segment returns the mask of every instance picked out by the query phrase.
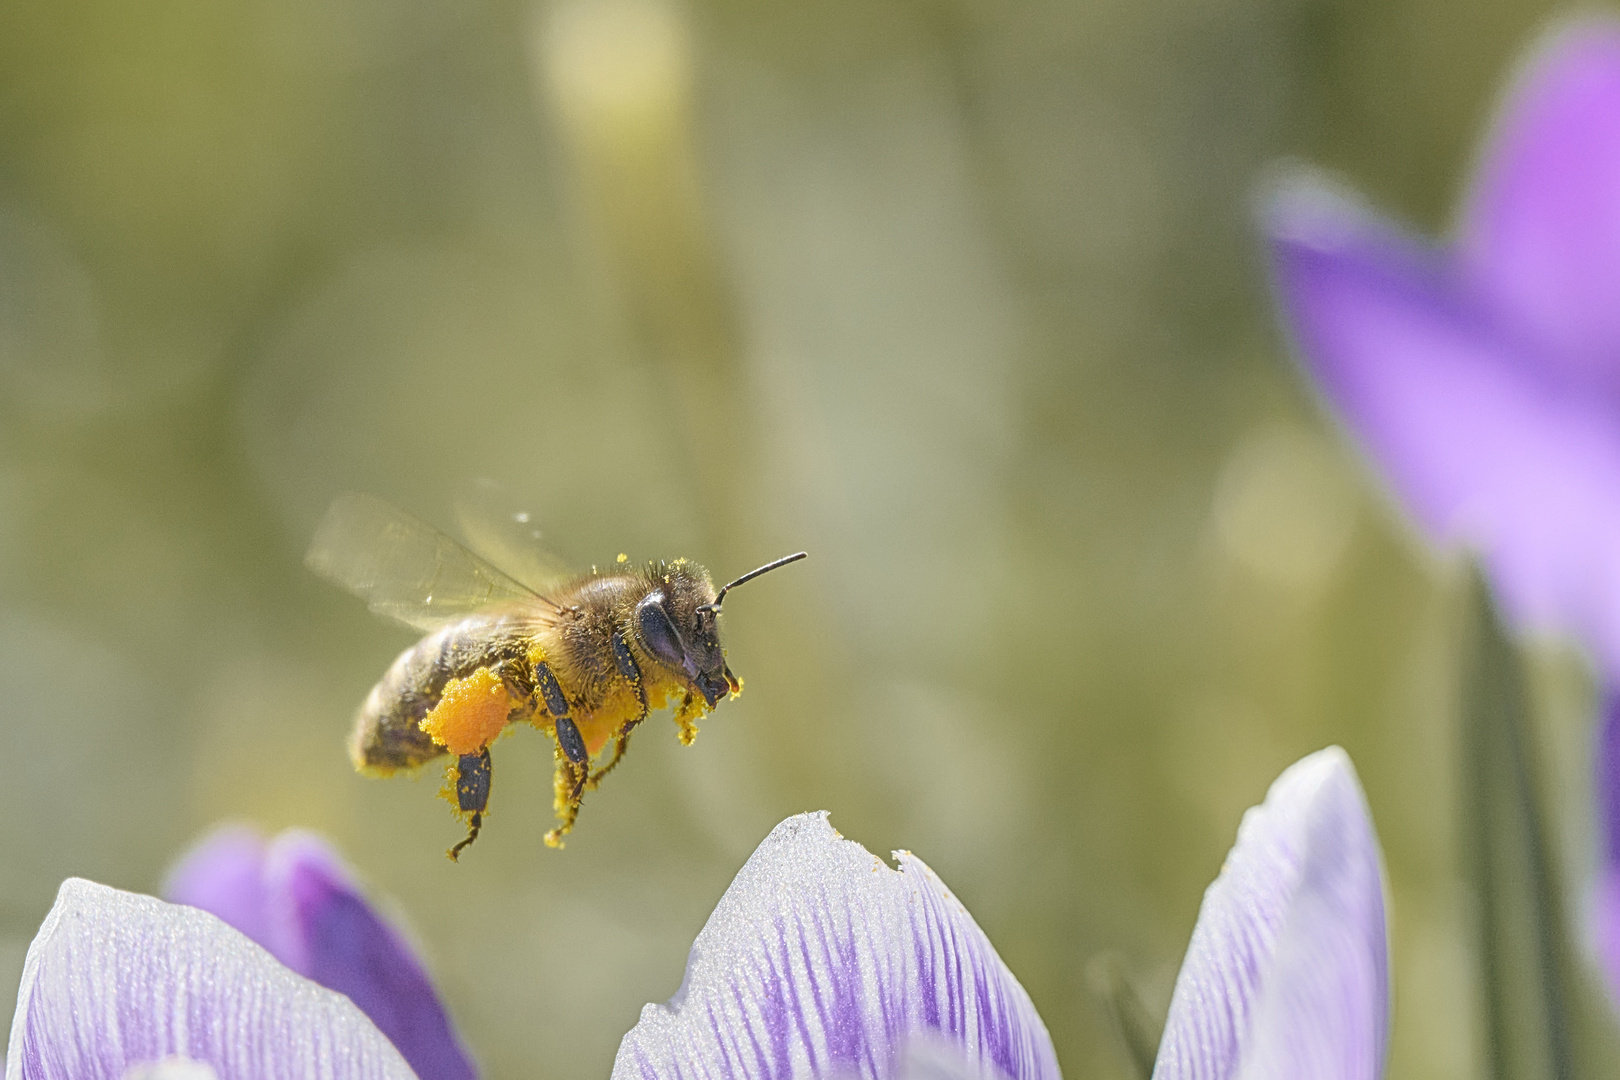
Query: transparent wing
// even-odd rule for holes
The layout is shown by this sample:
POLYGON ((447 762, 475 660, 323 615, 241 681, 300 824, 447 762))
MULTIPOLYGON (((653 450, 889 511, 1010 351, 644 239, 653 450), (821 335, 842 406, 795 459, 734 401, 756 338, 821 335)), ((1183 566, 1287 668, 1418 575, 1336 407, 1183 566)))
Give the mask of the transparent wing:
POLYGON ((372 611, 425 631, 434 630, 469 612, 505 605, 521 605, 556 614, 558 606, 490 564, 438 530, 373 496, 349 493, 335 500, 318 527, 304 561, 312 570, 364 599, 372 611))
POLYGON ((538 516, 514 503, 506 489, 491 479, 478 479, 456 498, 457 522, 470 547, 490 562, 505 568, 516 579, 531 589, 544 593, 576 574, 567 565, 544 549, 538 516))

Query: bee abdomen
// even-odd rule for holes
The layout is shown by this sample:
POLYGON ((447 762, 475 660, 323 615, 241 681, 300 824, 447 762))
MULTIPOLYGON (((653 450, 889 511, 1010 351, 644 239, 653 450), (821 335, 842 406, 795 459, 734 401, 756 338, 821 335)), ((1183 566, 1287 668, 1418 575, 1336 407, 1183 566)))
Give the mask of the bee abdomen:
POLYGON ((389 772, 418 765, 447 752, 421 729, 421 721, 437 705, 449 680, 465 677, 478 669, 516 660, 521 666, 525 653, 524 638, 503 617, 477 616, 437 631, 400 655, 371 691, 357 716, 350 752, 356 767, 362 771, 389 772))

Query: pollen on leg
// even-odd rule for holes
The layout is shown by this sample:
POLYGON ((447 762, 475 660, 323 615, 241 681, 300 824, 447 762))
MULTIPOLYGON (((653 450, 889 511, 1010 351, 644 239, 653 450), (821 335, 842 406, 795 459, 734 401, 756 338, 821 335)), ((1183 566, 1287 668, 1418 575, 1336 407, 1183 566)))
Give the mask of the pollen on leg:
POLYGON ((451 756, 446 763, 443 781, 437 795, 452 806, 457 817, 463 820, 468 816, 460 810, 458 789, 460 780, 459 757, 451 756))
POLYGON ((702 698, 694 694, 688 694, 676 711, 674 717, 677 727, 677 737, 682 745, 689 746, 694 742, 699 730, 697 721, 707 715, 709 710, 702 698))
POLYGON ((556 762, 554 776, 554 808, 559 818, 558 825, 544 835, 544 844, 557 850, 565 847, 563 838, 571 831, 579 810, 579 803, 575 794, 579 768, 583 768, 588 773, 588 763, 584 766, 576 766, 568 759, 559 745, 556 750, 556 762))
POLYGON ((571 798, 573 783, 573 769, 571 764, 559 749, 556 754, 556 761, 553 778, 554 796, 554 812, 560 817, 565 816, 573 804, 571 798))
POLYGON ((479 668, 464 678, 452 679, 445 684, 439 703, 420 721, 420 729, 437 743, 456 755, 475 754, 485 747, 505 728, 513 703, 504 681, 489 668, 479 668))

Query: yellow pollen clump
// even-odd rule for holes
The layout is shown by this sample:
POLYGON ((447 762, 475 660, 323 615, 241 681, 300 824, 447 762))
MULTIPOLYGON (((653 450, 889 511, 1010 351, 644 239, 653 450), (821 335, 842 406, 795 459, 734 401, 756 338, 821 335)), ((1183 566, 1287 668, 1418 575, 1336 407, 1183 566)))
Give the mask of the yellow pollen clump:
POLYGON ((697 721, 707 715, 709 710, 704 700, 699 695, 689 693, 683 702, 677 709, 674 717, 677 727, 677 736, 680 743, 684 746, 692 745, 698 733, 697 721))
POLYGON ((449 680, 444 687, 440 701, 420 722, 420 729, 437 743, 456 755, 477 754, 492 741, 506 725, 512 702, 503 680, 488 668, 479 668, 466 677, 449 680))

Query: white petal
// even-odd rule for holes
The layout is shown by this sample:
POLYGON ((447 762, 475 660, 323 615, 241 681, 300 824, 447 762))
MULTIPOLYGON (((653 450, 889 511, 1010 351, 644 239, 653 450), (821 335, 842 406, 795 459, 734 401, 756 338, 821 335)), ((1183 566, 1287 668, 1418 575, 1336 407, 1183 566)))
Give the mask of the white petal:
POLYGON ((28 951, 7 1053, 6 1080, 118 1080, 132 1067, 178 1056, 205 1064, 227 1080, 412 1080, 414 1075, 392 1045, 348 999, 291 972, 249 939, 208 913, 78 879, 68 879, 28 951))
POLYGON ((122 1080, 218 1080, 217 1073, 207 1064, 176 1056, 165 1058, 159 1061, 137 1064, 127 1069, 122 1080))
POLYGON ((986 1063, 969 1061, 957 1046, 939 1037, 923 1035, 912 1039, 902 1050, 900 1063, 895 1080, 1006 1080, 999 1071, 986 1063))
POLYGON ((741 1076, 754 1080, 844 1076, 883 1080, 897 1076, 905 1048, 918 1036, 932 1035, 957 1048, 970 1075, 1002 1074, 1012 1080, 1057 1080, 1059 1073, 1049 1036, 1030 1000, 963 906, 919 859, 899 852, 900 871, 894 871, 859 845, 841 838, 820 813, 794 816, 777 827, 743 867, 692 946, 683 985, 668 1004, 645 1006, 639 1024, 623 1039, 614 1068, 614 1080, 719 1080, 741 1076))
POLYGON ((1308 1077, 1317 1080, 1373 1080, 1381 1074, 1386 1054, 1389 1010, 1388 953, 1381 857, 1366 804, 1348 756, 1335 746, 1312 755, 1286 770, 1271 788, 1263 805, 1247 812, 1221 874, 1207 891, 1176 988, 1154 1072, 1154 1080, 1261 1080, 1308 1077))

